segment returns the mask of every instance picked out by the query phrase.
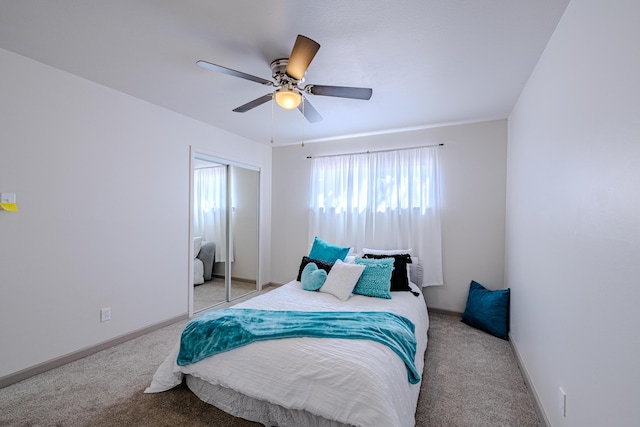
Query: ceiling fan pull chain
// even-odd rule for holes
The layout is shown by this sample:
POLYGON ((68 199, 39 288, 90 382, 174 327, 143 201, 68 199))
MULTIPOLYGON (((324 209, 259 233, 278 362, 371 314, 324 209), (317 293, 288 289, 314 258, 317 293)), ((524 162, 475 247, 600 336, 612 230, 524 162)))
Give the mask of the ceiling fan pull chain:
POLYGON ((304 112, 306 101, 306 100, 303 96, 302 99, 302 138, 301 147, 304 147, 304 141, 305 117, 306 117, 304 112))
POLYGON ((270 143, 273 144, 274 142, 273 134, 274 122, 274 98, 272 95, 272 100, 271 104, 272 108, 271 129, 271 136, 270 143))

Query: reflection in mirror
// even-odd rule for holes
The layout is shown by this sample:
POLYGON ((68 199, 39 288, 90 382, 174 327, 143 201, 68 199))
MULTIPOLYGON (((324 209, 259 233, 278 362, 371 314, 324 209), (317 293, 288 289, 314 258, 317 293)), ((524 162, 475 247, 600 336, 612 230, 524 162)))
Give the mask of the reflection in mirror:
POLYGON ((193 171, 193 224, 194 252, 193 269, 194 273, 193 308, 194 313, 218 304, 235 299, 257 290, 258 276, 258 259, 259 171, 201 157, 196 154, 193 171))
POLYGON ((224 265, 226 258, 226 235, 227 165, 220 164, 196 158, 193 174, 193 190, 194 194, 193 219, 194 252, 195 256, 193 263, 194 279, 193 308, 195 312, 226 301, 226 291, 224 271, 224 265))
POLYGON ((234 258, 231 264, 231 292, 230 299, 237 298, 257 290, 258 242, 258 208, 259 172, 235 166, 229 166, 231 204, 231 222, 232 226, 231 251, 234 258))

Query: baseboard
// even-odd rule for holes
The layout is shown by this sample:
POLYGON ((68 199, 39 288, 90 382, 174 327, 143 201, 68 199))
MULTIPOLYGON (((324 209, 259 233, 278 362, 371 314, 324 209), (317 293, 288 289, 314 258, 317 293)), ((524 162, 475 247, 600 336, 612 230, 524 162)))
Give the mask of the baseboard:
POLYGON ((533 403, 536 414, 540 423, 541 427, 550 427, 550 423, 543 409, 541 402, 532 382, 529 374, 517 348, 517 346, 511 334, 509 334, 509 341, 518 366, 522 374, 524 381, 529 392, 533 399, 533 403))
POLYGON ((188 319, 187 313, 175 317, 149 326, 132 332, 81 350, 53 359, 0 378, 0 388, 2 388, 63 365, 81 359, 90 355, 123 343, 179 321, 188 319))
MULTIPOLYGON (((241 282, 246 283, 255 284, 256 280, 254 279, 250 279, 237 277, 231 276, 231 281, 241 282)), ((225 275, 215 274, 216 273, 212 274, 212 278, 216 278, 224 280, 225 279, 225 275)))
POLYGON ((441 314, 450 315, 462 318, 462 313, 460 312, 444 309, 437 308, 433 307, 428 307, 428 311, 432 313, 437 313, 441 314))
POLYGON ((261 290, 269 289, 272 288, 276 288, 283 285, 283 284, 271 282, 269 282, 267 283, 262 285, 261 290))

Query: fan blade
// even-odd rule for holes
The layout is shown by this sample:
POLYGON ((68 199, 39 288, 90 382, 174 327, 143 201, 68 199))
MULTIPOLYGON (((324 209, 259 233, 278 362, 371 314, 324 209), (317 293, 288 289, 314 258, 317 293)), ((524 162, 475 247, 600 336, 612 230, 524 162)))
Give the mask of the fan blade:
POLYGON ((305 117, 310 123, 314 123, 318 122, 322 120, 322 118, 315 108, 310 103, 307 98, 303 97, 303 102, 298 105, 298 109, 305 117))
POLYGON ((271 100, 274 94, 270 93, 265 95, 236 108, 232 111, 243 113, 263 104, 271 100))
POLYGON ((273 86, 273 82, 265 79, 248 74, 225 67, 211 63, 202 60, 198 60, 196 64, 201 67, 210 70, 241 78, 259 83, 266 85, 273 86))
POLYGON ((318 43, 307 37, 302 35, 298 35, 290 56, 285 72, 289 76, 299 81, 303 78, 307 69, 320 47, 318 43))
POLYGON ((372 95, 372 89, 370 88, 347 87, 335 86, 313 85, 308 85, 304 87, 305 92, 315 95, 329 96, 365 100, 369 100, 372 95))

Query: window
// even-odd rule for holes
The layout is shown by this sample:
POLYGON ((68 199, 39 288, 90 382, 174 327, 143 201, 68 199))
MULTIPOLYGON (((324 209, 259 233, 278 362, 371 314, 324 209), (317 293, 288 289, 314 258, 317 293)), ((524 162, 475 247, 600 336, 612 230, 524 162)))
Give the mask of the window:
POLYGON ((358 251, 365 247, 383 249, 412 248, 415 255, 425 262, 435 260, 429 268, 436 272, 429 280, 429 284, 442 283, 440 218, 437 146, 412 149, 340 156, 319 157, 312 160, 310 211, 310 238, 317 236, 334 243, 349 246, 358 251))

